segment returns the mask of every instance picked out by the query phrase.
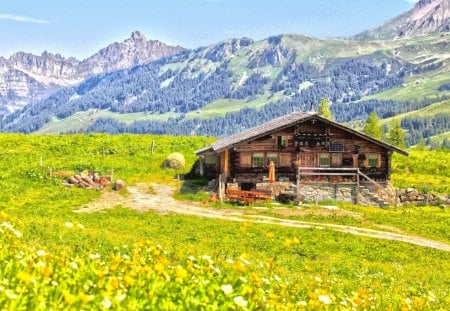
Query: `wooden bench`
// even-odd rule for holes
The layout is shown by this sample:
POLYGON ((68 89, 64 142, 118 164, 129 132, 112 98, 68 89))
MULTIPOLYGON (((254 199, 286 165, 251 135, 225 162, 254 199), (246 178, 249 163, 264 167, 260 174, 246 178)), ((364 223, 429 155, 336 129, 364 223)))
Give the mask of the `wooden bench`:
POLYGON ((252 204, 256 201, 261 201, 268 202, 271 200, 271 196, 264 192, 256 191, 249 191, 233 189, 227 189, 226 192, 227 197, 231 200, 234 201, 240 202, 244 204, 252 204))

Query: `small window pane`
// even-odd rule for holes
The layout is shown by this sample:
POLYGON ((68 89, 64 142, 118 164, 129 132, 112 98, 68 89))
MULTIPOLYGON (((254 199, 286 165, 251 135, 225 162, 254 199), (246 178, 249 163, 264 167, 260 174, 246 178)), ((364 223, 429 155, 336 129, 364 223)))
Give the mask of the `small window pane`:
POLYGON ((378 155, 376 154, 369 154, 368 157, 368 166, 371 167, 378 167, 378 155))
POLYGON ((329 147, 329 151, 332 152, 344 152, 344 144, 340 142, 331 142, 329 147))
POLYGON ((330 165, 330 157, 328 153, 322 153, 324 154, 320 154, 320 158, 319 165, 322 167, 329 167, 330 165))
POLYGON ((277 144, 279 148, 283 148, 283 149, 287 147, 288 143, 288 137, 286 136, 278 136, 277 139, 277 144))
POLYGON ((267 166, 269 166, 270 162, 273 161, 276 167, 278 164, 278 153, 267 153, 267 166))
POLYGON ((264 165, 264 154, 262 153, 253 153, 252 158, 252 166, 255 167, 263 167, 264 165))
POLYGON ((210 165, 216 164, 217 158, 215 154, 206 154, 204 159, 205 163, 205 164, 210 165))

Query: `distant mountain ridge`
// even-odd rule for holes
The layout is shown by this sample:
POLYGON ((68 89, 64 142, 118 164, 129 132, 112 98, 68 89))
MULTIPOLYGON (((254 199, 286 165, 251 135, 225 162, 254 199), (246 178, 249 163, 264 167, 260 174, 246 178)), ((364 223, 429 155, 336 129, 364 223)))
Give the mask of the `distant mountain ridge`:
MULTIPOLYGON (((435 33, 436 27, 420 29, 434 33, 395 40, 345 40, 333 39, 323 40, 300 35, 279 35, 256 41, 248 38, 230 39, 200 48, 181 50, 178 46, 165 52, 174 54, 151 61, 146 61, 150 56, 142 51, 151 50, 142 35, 136 32, 124 42, 112 44, 86 60, 80 61, 46 53, 46 57, 54 59, 53 63, 67 62, 65 66, 54 67, 41 64, 42 58, 34 58, 24 53, 15 56, 28 66, 28 72, 36 67, 51 72, 47 75, 48 83, 65 76, 72 77, 72 71, 99 73, 87 77, 78 83, 68 82, 66 87, 60 87, 50 94, 2 117, 0 95, 0 131, 31 133, 65 133, 84 132, 186 134, 225 136, 293 111, 307 111, 322 98, 328 98, 332 104, 331 109, 337 121, 346 122, 365 119, 370 112, 376 111, 382 119, 422 109, 434 103, 438 106, 450 97, 450 57, 450 33, 435 33)), ((423 116, 405 123, 410 131, 408 142, 414 145, 418 140, 450 130, 450 116, 445 111, 439 118, 423 116), (423 131, 424 124, 432 124, 433 130, 423 131)), ((412 11, 403 14, 402 21, 408 21, 440 17, 448 0, 421 0, 412 11)), ((396 28, 386 27, 394 38, 403 24, 396 28)), ((163 45, 156 50, 165 50, 163 45)), ((24 79, 31 79, 29 73, 24 79)))
POLYGON ((374 29, 368 30, 357 35, 352 39, 361 40, 383 40, 405 38, 410 38, 418 35, 422 35, 434 32, 450 32, 450 0, 421 0, 416 3, 413 9, 389 21, 374 29))
POLYGON ((22 52, 15 53, 8 60, 0 56, 0 108, 12 111, 31 101, 37 101, 50 92, 61 87, 78 84, 90 76, 114 71, 153 61, 162 57, 172 55, 182 50, 180 46, 169 46, 157 40, 147 40, 144 35, 135 30, 129 39, 122 42, 109 45, 90 57, 81 61, 72 57, 65 58, 58 54, 53 54, 45 51, 40 56, 22 52))

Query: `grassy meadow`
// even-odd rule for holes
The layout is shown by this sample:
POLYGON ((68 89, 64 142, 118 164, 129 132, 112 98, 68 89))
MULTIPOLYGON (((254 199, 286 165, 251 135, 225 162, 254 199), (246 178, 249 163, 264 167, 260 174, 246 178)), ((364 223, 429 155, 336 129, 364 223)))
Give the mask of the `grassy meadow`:
MULTIPOLYGON (((176 185, 175 174, 188 172, 195 159, 194 151, 210 143, 211 139, 199 137, 179 137, 140 135, 61 135, 55 136, 0 134, 0 296, 0 309, 13 310, 83 309, 88 310, 122 309, 207 310, 226 309, 233 310, 262 309, 293 310, 311 309, 324 310, 337 309, 348 310, 385 309, 444 310, 450 303, 450 256, 448 252, 396 242, 374 239, 326 230, 293 228, 259 224, 241 223, 170 214, 162 215, 155 212, 135 212, 123 206, 91 214, 79 214, 72 211, 100 197, 100 191, 63 187, 60 178, 50 176, 49 172, 91 170, 104 174, 111 174, 131 185, 137 182, 156 182, 176 185), (166 156, 174 151, 183 153, 187 161, 187 168, 176 172, 161 167, 166 156)), ((409 233, 448 242, 449 210, 436 207, 405 207, 395 210, 341 205, 342 210, 363 214, 365 221, 338 215, 323 216, 320 221, 372 227, 369 223, 396 227, 409 233)), ((410 158, 394 157, 394 183, 418 187, 426 180, 431 190, 448 192, 448 167, 449 152, 412 151, 410 158)), ((320 216, 304 216, 304 220, 316 221, 320 216)))

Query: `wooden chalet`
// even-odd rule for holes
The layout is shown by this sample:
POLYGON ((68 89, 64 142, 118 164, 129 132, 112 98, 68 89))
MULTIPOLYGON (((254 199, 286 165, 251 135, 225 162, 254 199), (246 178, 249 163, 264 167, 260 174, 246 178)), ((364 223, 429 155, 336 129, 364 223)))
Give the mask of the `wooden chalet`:
POLYGON ((257 184, 267 182, 270 161, 276 165, 276 182, 313 183, 359 183, 361 179, 375 183, 383 188, 390 179, 392 153, 397 152, 404 155, 409 154, 405 151, 313 113, 295 112, 217 141, 210 146, 196 152, 200 160, 200 174, 206 178, 213 179, 221 175, 226 182, 238 185, 238 189, 245 190, 255 189, 257 184))

